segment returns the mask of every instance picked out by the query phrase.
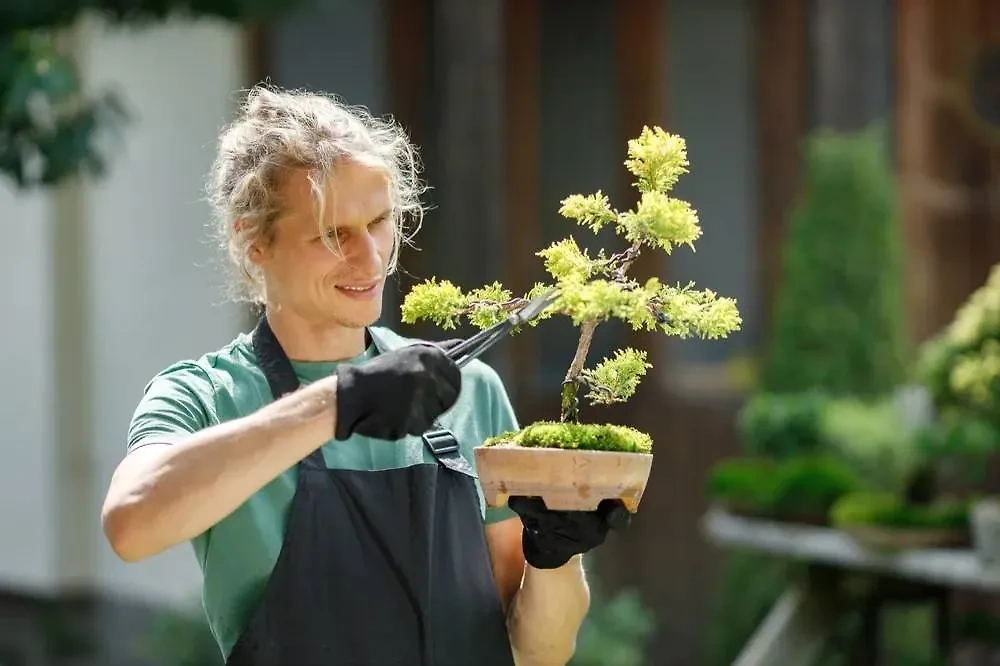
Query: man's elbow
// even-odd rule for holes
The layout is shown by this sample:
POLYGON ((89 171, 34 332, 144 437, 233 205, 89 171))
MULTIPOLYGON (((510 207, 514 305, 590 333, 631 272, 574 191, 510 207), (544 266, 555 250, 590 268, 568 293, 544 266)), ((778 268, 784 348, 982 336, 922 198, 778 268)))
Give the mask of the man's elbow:
POLYGON ((105 537, 113 551, 119 558, 128 563, 135 563, 149 558, 158 553, 160 549, 153 547, 146 530, 142 528, 136 508, 106 503, 102 511, 102 527, 105 537))

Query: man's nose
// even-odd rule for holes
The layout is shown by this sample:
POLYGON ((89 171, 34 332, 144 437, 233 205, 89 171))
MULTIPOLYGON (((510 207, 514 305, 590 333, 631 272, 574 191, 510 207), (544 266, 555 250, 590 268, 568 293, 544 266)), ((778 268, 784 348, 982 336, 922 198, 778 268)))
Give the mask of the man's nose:
POLYGON ((381 266, 382 260, 377 241, 373 234, 366 228, 353 235, 352 240, 349 246, 346 259, 353 265, 366 268, 372 266, 381 266))

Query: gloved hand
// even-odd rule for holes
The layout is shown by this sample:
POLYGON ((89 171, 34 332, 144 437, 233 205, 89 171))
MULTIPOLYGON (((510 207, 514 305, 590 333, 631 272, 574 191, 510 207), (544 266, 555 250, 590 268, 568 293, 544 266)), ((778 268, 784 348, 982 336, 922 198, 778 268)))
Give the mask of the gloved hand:
POLYGON ((610 529, 625 529, 630 522, 631 517, 621 500, 603 500, 596 511, 555 511, 547 509, 542 498, 514 496, 509 498, 508 506, 520 516, 524 526, 522 538, 523 550, 526 562, 537 569, 553 569, 562 566, 575 555, 585 553, 603 544, 610 529))
POLYGON ((418 435, 427 431, 438 417, 456 403, 461 387, 461 372, 441 347, 431 344, 421 343, 393 350, 356 365, 343 364, 338 366, 336 439, 345 440, 353 434, 388 440, 396 440, 408 435, 418 435))

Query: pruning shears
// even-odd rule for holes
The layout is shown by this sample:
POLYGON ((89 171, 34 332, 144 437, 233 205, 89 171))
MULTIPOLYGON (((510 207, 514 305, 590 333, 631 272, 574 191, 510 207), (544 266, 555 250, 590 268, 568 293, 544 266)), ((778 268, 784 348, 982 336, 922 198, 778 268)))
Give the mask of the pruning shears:
POLYGON ((485 352, 516 328, 539 316, 548 307, 553 303, 557 296, 557 291, 555 287, 550 287, 544 292, 533 298, 518 310, 499 323, 472 336, 460 343, 449 348, 447 354, 458 366, 462 367, 485 352))

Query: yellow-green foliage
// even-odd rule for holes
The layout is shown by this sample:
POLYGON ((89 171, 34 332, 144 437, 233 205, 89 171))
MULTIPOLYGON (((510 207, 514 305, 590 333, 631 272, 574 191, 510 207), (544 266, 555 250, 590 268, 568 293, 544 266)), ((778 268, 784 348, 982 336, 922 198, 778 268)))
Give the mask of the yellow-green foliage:
POLYGON ((956 409, 1000 423, 1000 263, 992 269, 986 283, 970 296, 958 310, 952 323, 938 336, 926 344, 921 351, 920 367, 923 379, 929 386, 938 407, 945 411, 956 409))
POLYGON ((584 371, 585 383, 591 387, 588 397, 594 404, 608 404, 627 401, 635 392, 641 378, 651 366, 646 360, 646 352, 629 348, 618 350, 613 357, 607 358, 592 369, 584 371))
POLYGON ((942 498, 927 506, 907 504, 898 494, 886 493, 856 492, 841 497, 831 509, 831 521, 835 526, 842 527, 867 525, 900 528, 938 528, 963 529, 968 526, 969 516, 969 500, 942 498))
MULTIPOLYGON (((614 254, 602 249, 593 257, 570 235, 537 252, 551 281, 536 284, 528 294, 516 297, 498 283, 466 292, 448 280, 433 278, 413 287, 402 303, 402 322, 411 324, 424 319, 448 330, 456 327, 463 318, 476 327, 486 329, 525 305, 534 296, 551 287, 556 287, 556 300, 532 325, 555 314, 569 317, 577 327, 613 319, 624 321, 637 331, 657 331, 677 337, 724 338, 743 325, 734 299, 721 297, 709 289, 699 290, 692 285, 665 285, 654 277, 639 282, 626 274, 644 248, 671 253, 676 246, 691 246, 702 234, 697 214, 689 204, 668 194, 688 168, 685 140, 658 127, 645 127, 639 137, 629 141, 625 166, 633 175, 641 197, 633 210, 617 211, 603 192, 571 195, 562 200, 559 213, 596 233, 609 224, 628 245, 614 254)), ((649 365, 636 350, 622 350, 596 368, 584 372, 579 378, 588 386, 590 400, 602 404, 630 399, 649 365)))
POLYGON ((490 446, 510 444, 527 447, 593 450, 634 453, 650 453, 652 446, 651 438, 647 434, 627 426, 609 424, 538 422, 515 432, 505 433, 487 440, 483 445, 490 446))

